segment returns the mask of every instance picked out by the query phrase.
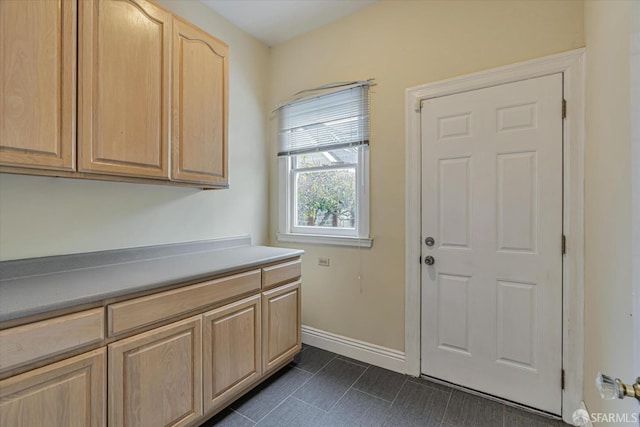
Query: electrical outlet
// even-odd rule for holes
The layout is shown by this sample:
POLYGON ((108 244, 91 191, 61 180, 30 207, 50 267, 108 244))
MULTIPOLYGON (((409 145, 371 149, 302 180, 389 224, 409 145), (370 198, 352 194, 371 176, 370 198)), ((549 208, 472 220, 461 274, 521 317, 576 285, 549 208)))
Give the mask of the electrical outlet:
POLYGON ((327 257, 319 257, 318 260, 318 265, 327 267, 330 266, 330 259, 327 257))

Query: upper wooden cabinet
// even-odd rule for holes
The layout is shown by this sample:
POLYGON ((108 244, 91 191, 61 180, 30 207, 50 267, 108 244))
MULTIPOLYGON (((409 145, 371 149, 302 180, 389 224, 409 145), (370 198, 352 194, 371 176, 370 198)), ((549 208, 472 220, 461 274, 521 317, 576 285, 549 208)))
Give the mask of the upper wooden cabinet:
POLYGON ((75 1, 61 0, 40 1, 2 0, 0 4, 0 155, 0 165, 61 170, 73 170, 75 166, 76 67, 76 33, 77 5, 75 1))
POLYGON ((0 172, 125 181, 175 183, 210 188, 228 188, 227 118, 228 114, 228 47, 221 41, 147 0, 0 0, 0 81, 2 98, 0 102, 0 172))
POLYGON ((195 182, 223 186, 228 184, 227 145, 228 50, 226 45, 193 25, 176 18, 173 23, 172 108, 172 180, 195 182))
POLYGON ((79 102, 79 148, 78 169, 82 171, 156 178, 168 178, 169 94, 172 14, 144 0, 94 0, 80 2, 80 46, 79 71, 80 79, 79 102))

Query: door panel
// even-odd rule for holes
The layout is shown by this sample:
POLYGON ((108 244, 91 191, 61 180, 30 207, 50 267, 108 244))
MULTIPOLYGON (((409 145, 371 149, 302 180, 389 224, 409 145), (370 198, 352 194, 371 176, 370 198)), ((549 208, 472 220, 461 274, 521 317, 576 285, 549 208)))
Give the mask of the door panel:
POLYGON ((106 423, 106 350, 102 348, 52 364, 0 381, 0 425, 8 427, 60 426, 74 426, 103 427, 106 423))
POLYGON ((201 324, 201 317, 197 316, 115 342, 108 346, 109 408, 109 426, 138 426, 142 427, 183 426, 191 424, 202 415, 201 324))
POLYGON ((83 171, 157 178, 168 178, 169 83, 171 44, 171 14, 144 0, 96 0, 81 2, 81 57, 80 64, 82 87, 80 94, 80 122, 79 169, 83 171))
POLYGON ((537 225, 537 206, 538 202, 537 185, 537 152, 498 154, 498 202, 497 207, 498 251, 524 251, 532 253, 536 253, 537 225))
POLYGON ((536 339, 538 330, 537 311, 537 284, 502 281, 498 281, 497 308, 497 361, 504 363, 510 363, 536 370, 536 356, 538 352, 536 339))
POLYGON ((256 295, 204 314, 203 337, 203 357, 204 413, 229 403, 229 399, 259 379, 262 372, 261 357, 261 295, 256 295))
POLYGON ((423 245, 423 255, 435 257, 435 265, 422 268, 422 373, 556 414, 561 413, 562 323, 562 260, 561 247, 562 223, 562 75, 559 74, 422 101, 422 221, 423 237, 434 236, 435 246, 423 245))
POLYGON ((469 318, 468 314, 469 296, 470 277, 441 274, 438 277, 438 319, 440 320, 438 324, 438 348, 454 350, 469 355, 469 318))
POLYGON ((438 196, 440 209, 439 216, 439 239, 441 247, 470 248, 471 216, 470 208, 471 192, 470 170, 471 160, 470 156, 452 159, 443 159, 439 161, 439 179, 438 196))
POLYGON ((37 168, 75 170, 76 49, 76 30, 77 6, 75 1, 42 1, 4 0, 0 3, 0 56, 2 60, 0 67, 0 163, 5 165, 37 168))
POLYGON ((228 184, 227 161, 227 109, 228 49, 226 45, 199 29, 181 20, 174 19, 173 40, 173 89, 172 156, 172 180, 199 182, 216 185, 224 185, 228 184))
POLYGON ((301 348, 301 282, 297 281, 262 293, 262 329, 263 351, 263 372, 265 373, 276 368, 299 352, 301 348))

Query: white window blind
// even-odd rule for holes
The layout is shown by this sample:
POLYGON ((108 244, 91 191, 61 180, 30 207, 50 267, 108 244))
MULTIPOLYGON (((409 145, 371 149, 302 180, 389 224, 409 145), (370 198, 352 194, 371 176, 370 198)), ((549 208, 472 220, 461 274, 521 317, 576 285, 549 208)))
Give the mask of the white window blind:
POLYGON ((289 102, 278 109, 279 125, 278 156, 288 156, 312 152, 332 150, 369 144, 369 90, 370 82, 362 82, 356 86, 328 93, 289 102))

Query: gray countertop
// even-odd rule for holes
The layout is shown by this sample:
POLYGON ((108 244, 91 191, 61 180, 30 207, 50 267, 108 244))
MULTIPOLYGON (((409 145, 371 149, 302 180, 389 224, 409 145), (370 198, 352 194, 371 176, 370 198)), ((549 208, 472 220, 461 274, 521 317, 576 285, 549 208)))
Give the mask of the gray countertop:
POLYGON ((107 299, 161 287, 210 277, 302 255, 304 251, 292 249, 248 245, 246 237, 235 241, 238 245, 229 245, 229 239, 222 245, 211 244, 205 247, 199 242, 193 246, 184 245, 176 250, 176 245, 167 245, 168 250, 160 246, 151 249, 141 248, 134 253, 129 249, 88 254, 80 254, 58 257, 52 263, 50 258, 43 258, 39 264, 36 259, 0 262, 0 322, 107 299), (49 262, 51 268, 50 272, 44 272, 42 266, 49 262), (73 259, 73 269, 68 269, 69 259, 73 259), (24 274, 18 275, 17 270, 22 270, 24 274), (106 263, 100 263, 101 255, 106 263), (134 259, 129 262, 122 259, 134 259), (114 259, 121 262, 113 263, 114 259))

